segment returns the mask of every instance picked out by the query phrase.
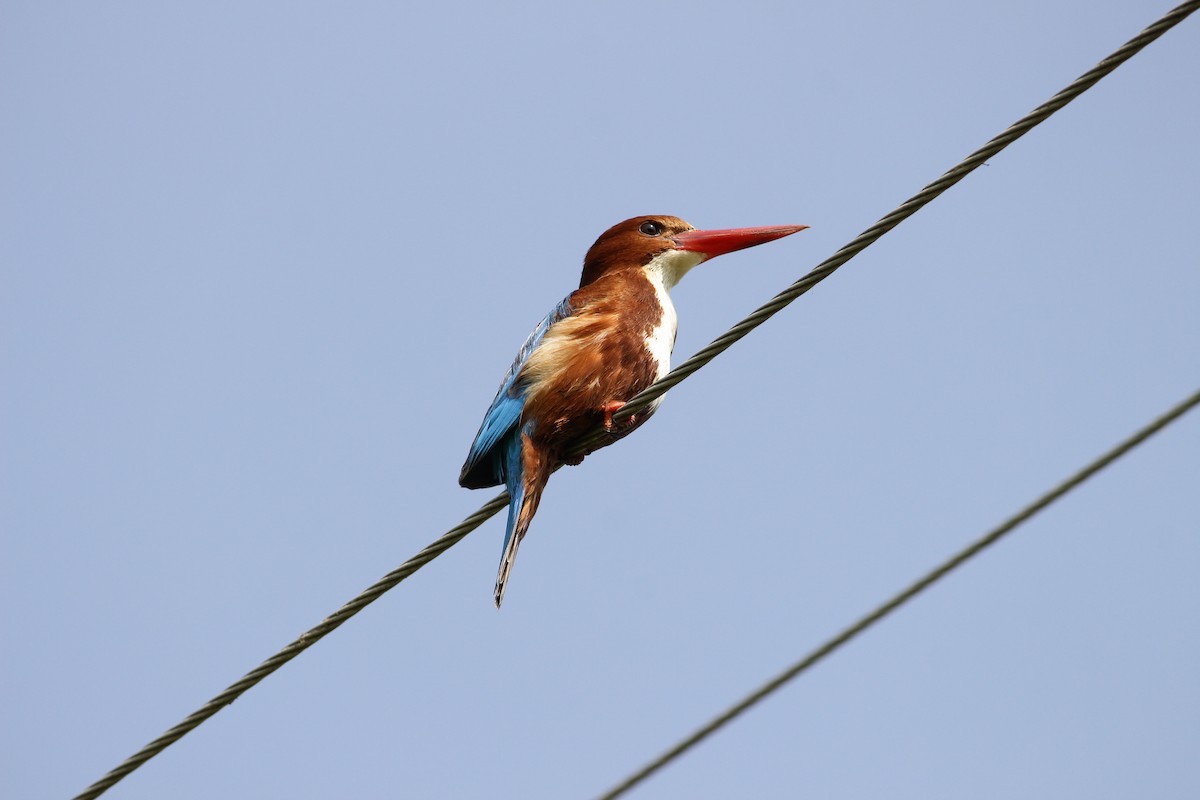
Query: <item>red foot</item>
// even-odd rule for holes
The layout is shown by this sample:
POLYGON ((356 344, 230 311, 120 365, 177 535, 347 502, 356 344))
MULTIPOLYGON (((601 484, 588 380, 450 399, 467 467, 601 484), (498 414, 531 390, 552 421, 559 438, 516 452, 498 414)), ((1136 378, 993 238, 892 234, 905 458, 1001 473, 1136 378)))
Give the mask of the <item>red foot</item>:
POLYGON ((604 413, 603 423, 604 427, 607 432, 612 433, 614 426, 613 418, 613 413, 623 407, 625 403, 621 401, 610 401, 601 406, 600 410, 604 413))

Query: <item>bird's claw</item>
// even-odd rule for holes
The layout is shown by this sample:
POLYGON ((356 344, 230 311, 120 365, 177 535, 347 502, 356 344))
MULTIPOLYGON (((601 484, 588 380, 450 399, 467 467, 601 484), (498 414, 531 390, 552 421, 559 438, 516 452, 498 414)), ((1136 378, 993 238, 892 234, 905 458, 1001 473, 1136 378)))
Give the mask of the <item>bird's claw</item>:
POLYGON ((621 401, 611 401, 602 405, 600 410, 603 412, 603 424, 605 431, 611 434, 614 428, 613 414, 626 404, 621 401))

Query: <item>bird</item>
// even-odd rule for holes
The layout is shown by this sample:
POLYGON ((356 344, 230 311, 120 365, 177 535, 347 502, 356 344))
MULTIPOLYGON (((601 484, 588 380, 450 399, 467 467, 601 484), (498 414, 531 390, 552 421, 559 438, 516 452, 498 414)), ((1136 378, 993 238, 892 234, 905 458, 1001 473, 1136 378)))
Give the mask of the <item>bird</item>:
POLYGON ((555 306, 528 336, 502 381, 471 446, 458 481, 463 488, 475 489, 505 484, 510 498, 504 543, 494 591, 495 607, 501 607, 519 546, 528 529, 551 473, 562 465, 578 465, 586 455, 627 435, 653 414, 662 398, 625 420, 616 422, 613 415, 631 398, 668 373, 677 329, 677 315, 668 293, 688 271, 711 258, 778 239, 806 229, 806 225, 700 230, 675 216, 647 215, 624 220, 605 231, 586 252, 579 287, 555 306), (607 433, 598 443, 583 444, 598 429, 607 433))

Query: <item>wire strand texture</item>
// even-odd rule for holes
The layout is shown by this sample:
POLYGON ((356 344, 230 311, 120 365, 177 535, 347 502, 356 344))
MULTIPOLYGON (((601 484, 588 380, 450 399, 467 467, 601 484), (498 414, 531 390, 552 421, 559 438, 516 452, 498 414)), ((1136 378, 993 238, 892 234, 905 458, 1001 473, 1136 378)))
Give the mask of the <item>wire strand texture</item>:
POLYGON ((615 800, 660 770, 712 734, 874 625, 958 567, 990 546, 1195 407, 1200 404, 1200 390, 1196 392, 1102 455, 999 525, 971 543, 805 656, 601 796, 597 800, 615 800))
MULTIPOLYGON (((1200 0, 1193 0, 1176 7, 1044 103, 1002 132, 855 238, 823 262, 630 401, 613 416, 619 422, 647 406, 809 290, 878 239, 1075 98, 1200 7, 1200 0)), ((385 576, 178 723, 125 760, 77 796, 74 800, 93 800, 229 704, 442 553, 507 505, 508 492, 502 492, 445 534, 385 576)), ((588 449, 608 435, 599 430, 581 444, 581 449, 588 449)))

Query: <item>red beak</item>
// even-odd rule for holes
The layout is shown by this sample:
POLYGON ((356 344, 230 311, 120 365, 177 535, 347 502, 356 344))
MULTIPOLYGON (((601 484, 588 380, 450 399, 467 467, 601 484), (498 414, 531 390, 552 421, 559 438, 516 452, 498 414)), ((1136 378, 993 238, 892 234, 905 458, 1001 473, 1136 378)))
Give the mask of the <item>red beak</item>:
POLYGON ((702 253, 710 259, 730 252, 755 246, 796 233, 810 227, 806 225, 788 226, 757 227, 719 230, 697 230, 687 231, 672 237, 678 249, 702 253))

